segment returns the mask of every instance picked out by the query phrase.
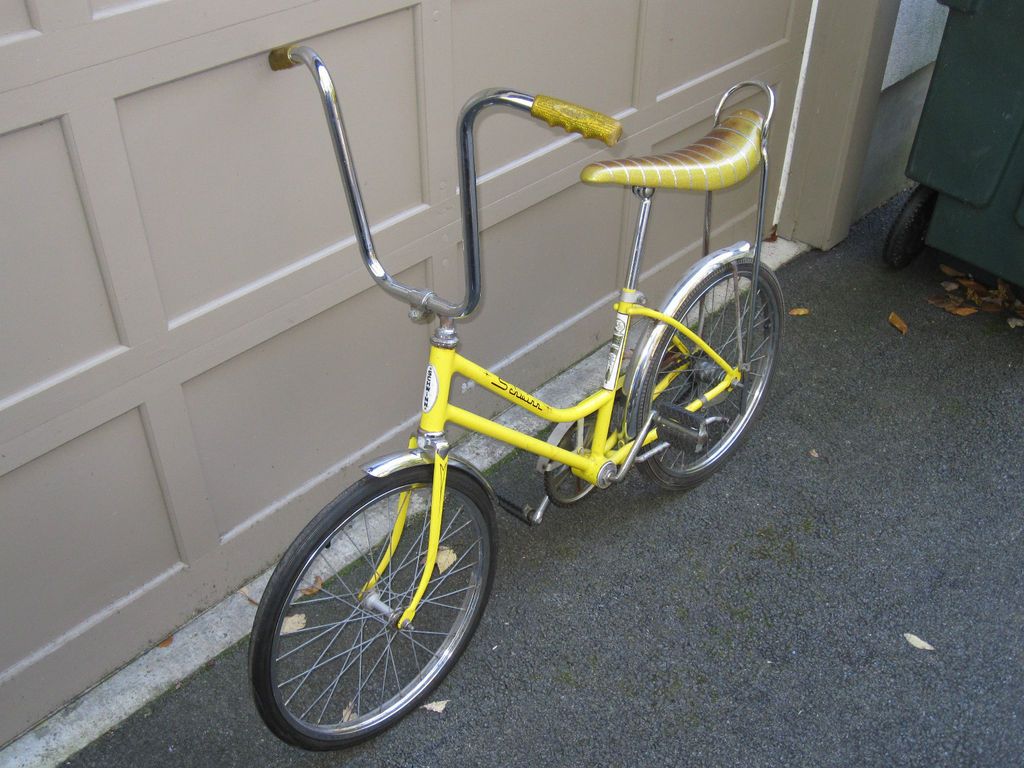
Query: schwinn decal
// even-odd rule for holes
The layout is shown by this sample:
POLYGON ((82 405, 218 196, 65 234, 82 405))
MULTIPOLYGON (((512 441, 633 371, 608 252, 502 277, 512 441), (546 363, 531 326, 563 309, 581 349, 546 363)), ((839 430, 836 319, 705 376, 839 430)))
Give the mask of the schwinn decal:
POLYGON ((620 367, 623 344, 627 329, 627 316, 619 312, 616 316, 613 339, 610 347, 608 363, 606 369, 604 387, 608 389, 613 389, 616 383, 620 367))
POLYGON ((425 414, 431 411, 436 401, 438 392, 438 376, 436 370, 432 364, 428 364, 426 371, 426 375, 422 403, 422 409, 425 414))
POLYGON ((495 377, 490 383, 492 387, 502 392, 505 392, 529 406, 535 410, 543 413, 546 409, 545 404, 526 393, 520 390, 513 385, 499 377, 495 377))

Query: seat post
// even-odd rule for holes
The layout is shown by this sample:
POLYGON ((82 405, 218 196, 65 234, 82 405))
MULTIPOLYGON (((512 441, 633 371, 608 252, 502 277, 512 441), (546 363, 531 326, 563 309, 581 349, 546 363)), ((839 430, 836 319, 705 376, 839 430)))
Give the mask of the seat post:
POLYGON ((641 200, 637 220, 635 238, 625 284, 626 290, 636 291, 638 281, 651 205, 655 190, 649 187, 633 187, 631 192, 641 200))
POLYGON ((712 190, 707 190, 705 200, 705 210, 703 230, 703 256, 708 256, 710 252, 710 241, 712 214, 712 190))

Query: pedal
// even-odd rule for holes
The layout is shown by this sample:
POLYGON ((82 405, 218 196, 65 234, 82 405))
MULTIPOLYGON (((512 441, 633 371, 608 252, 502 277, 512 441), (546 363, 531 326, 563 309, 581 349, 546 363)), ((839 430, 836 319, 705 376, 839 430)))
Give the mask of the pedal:
POLYGON ((514 501, 500 494, 496 494, 499 503, 503 510, 507 512, 520 521, 530 526, 538 525, 541 521, 544 513, 547 509, 550 503, 549 499, 546 495, 536 509, 527 504, 521 505, 514 501))
POLYGON ((705 420, 697 416, 693 413, 677 405, 659 402, 657 406, 658 416, 655 421, 659 437, 667 442, 677 449, 690 451, 696 454, 702 453, 707 446, 708 434, 705 420))
POLYGON ((658 416, 655 422, 659 437, 678 449, 691 451, 695 454, 703 453, 707 447, 709 439, 708 425, 722 423, 728 424, 730 420, 723 416, 714 416, 703 418, 679 406, 671 404, 659 403, 657 407, 658 416))

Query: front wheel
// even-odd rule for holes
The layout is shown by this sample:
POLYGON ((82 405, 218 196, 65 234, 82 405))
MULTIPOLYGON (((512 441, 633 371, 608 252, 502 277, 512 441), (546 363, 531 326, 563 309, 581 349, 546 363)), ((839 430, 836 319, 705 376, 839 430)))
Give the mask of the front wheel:
POLYGON ((494 510, 486 491, 461 472, 448 473, 437 563, 412 625, 397 630, 396 622, 418 586, 426 556, 433 467, 423 466, 399 471, 385 478, 364 477, 320 512, 289 547, 271 578, 255 615, 249 654, 251 683, 258 711, 271 731, 288 743, 311 750, 338 749, 356 744, 384 730, 420 704, 450 671, 476 629, 490 593, 496 557, 494 510))
POLYGON ((691 488, 708 478, 740 446, 763 404, 781 345, 783 304, 780 285, 772 272, 762 265, 759 269, 753 305, 753 340, 747 337, 753 267, 753 259, 743 258, 720 266, 693 289, 682 302, 674 318, 692 330, 733 367, 739 365, 741 345, 747 365, 739 382, 689 416, 685 407, 710 392, 724 377, 723 369, 679 331, 669 328, 656 348, 636 394, 643 406, 633 411, 640 416, 657 409, 660 423, 659 436, 668 446, 640 465, 642 473, 671 491, 691 488))

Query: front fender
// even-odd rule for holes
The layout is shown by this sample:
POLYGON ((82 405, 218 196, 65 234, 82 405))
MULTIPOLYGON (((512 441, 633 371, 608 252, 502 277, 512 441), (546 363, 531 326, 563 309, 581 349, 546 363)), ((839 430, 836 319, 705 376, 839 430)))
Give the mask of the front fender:
MULTIPOLYGON (((379 457, 365 464, 361 468, 366 474, 379 478, 386 477, 398 471, 415 466, 433 465, 433 454, 429 451, 416 448, 379 457)), ((478 484, 485 492, 496 509, 499 505, 498 498, 491 485, 481 472, 473 465, 453 453, 448 455, 448 466, 449 472, 454 471, 461 472, 478 484)))

